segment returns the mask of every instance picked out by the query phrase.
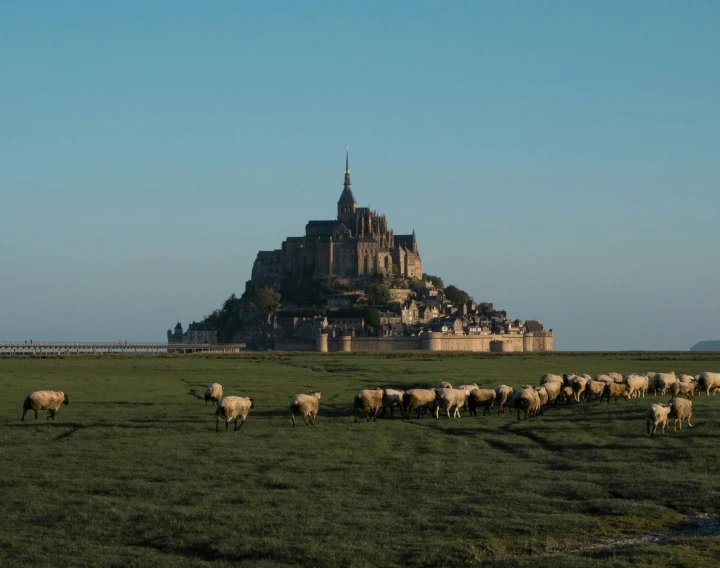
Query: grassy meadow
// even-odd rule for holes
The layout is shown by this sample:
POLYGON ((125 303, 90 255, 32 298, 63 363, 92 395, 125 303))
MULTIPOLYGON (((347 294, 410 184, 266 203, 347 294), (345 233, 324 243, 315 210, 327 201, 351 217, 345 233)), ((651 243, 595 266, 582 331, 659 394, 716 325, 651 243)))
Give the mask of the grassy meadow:
POLYGON ((643 413, 656 398, 551 407, 538 418, 518 422, 513 414, 441 419, 352 421, 352 401, 356 390, 381 384, 398 388, 433 386, 444 379, 454 384, 478 382, 481 386, 537 384, 541 374, 569 372, 720 371, 720 354, 685 353, 531 354, 298 354, 264 353, 235 356, 75 356, 55 358, 0 358, 0 566, 96 567, 101 566, 226 566, 271 567, 470 566, 531 567, 690 566, 697 568, 720 566, 720 537, 682 537, 660 542, 574 552, 588 545, 653 533, 680 534, 693 528, 686 515, 720 514, 720 396, 694 398, 693 428, 647 437, 643 413), (201 399, 206 385, 221 382, 227 395, 254 396, 255 406, 241 431, 215 433, 214 409, 201 399), (30 391, 48 389, 68 392, 71 405, 61 407, 55 421, 29 414, 20 422, 23 400, 30 391), (312 389, 323 391, 316 425, 291 427, 288 397, 312 389))

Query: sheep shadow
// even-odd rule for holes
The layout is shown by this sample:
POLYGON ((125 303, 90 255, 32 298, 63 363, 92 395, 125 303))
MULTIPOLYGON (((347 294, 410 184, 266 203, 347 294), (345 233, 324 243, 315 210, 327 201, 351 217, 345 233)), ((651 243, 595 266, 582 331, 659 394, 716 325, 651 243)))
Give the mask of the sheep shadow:
POLYGON ((188 395, 192 396, 199 400, 204 400, 204 396, 198 395, 196 389, 191 389, 188 393, 188 395))

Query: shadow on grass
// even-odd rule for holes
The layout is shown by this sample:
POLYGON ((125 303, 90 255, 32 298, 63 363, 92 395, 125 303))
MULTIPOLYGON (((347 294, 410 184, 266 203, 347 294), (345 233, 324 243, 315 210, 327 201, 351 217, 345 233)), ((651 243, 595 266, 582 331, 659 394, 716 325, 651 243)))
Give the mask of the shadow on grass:
POLYGON ((196 389, 191 389, 188 393, 189 395, 194 397, 199 400, 204 400, 204 396, 198 395, 196 389))
POLYGON ((75 404, 81 404, 104 405, 118 405, 141 406, 153 406, 156 404, 153 402, 141 402, 119 401, 108 401, 104 402, 90 401, 86 401, 88 402, 83 401, 75 404))

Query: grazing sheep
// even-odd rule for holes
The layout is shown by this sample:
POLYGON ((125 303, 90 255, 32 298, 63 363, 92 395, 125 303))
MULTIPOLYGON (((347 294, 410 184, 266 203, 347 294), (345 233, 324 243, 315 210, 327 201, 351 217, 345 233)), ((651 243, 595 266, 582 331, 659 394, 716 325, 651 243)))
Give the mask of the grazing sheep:
POLYGON ((704 372, 700 374, 699 373, 697 382, 699 391, 704 391, 709 396, 711 390, 713 391, 713 395, 715 395, 717 390, 720 388, 720 373, 708 372, 704 372))
POLYGON ((565 404, 569 404, 570 402, 573 398, 573 390, 571 386, 564 386, 561 390, 560 394, 558 398, 565 401, 565 404))
POLYGON ((451 384, 448 382, 441 382, 434 388, 453 388, 451 384))
POLYGON ((596 380, 591 380, 586 383, 586 387, 584 392, 584 396, 586 401, 590 401, 592 395, 594 395, 596 402, 601 397, 606 384, 608 383, 596 380))
POLYGON ((659 425, 663 425, 661 431, 663 434, 666 429, 671 408, 669 404, 653 404, 646 413, 646 422, 648 435, 654 436, 655 433, 659 425))
POLYGON ((692 383, 696 382, 697 378, 696 377, 692 375, 683 374, 678 377, 678 382, 685 383, 692 383))
POLYGON ((676 431, 677 424, 680 423, 680 431, 682 428, 682 420, 686 419, 689 427, 692 428, 690 421, 692 414, 692 402, 693 401, 681 398, 672 398, 668 403, 671 409, 670 413, 670 417, 674 419, 674 426, 673 431, 676 431))
POLYGON ((653 380, 655 395, 659 394, 664 397, 671 384, 677 382, 677 378, 674 372, 669 373, 656 373, 653 380))
POLYGON ((21 420, 23 420, 28 410, 33 410, 36 419, 38 419, 38 413, 42 410, 48 410, 49 414, 48 419, 52 418, 54 420, 56 413, 62 404, 69 405, 69 396, 61 391, 37 391, 29 393, 23 403, 23 412, 21 420))
POLYGON ((505 406, 510 398, 513 396, 514 390, 510 387, 506 385, 500 385, 494 389, 496 393, 496 398, 498 406, 498 414, 504 413, 505 406))
POLYGON ((496 390, 492 389, 481 389, 477 388, 470 392, 468 396, 467 402, 470 416, 476 416, 476 410, 479 406, 484 408, 483 415, 489 414, 490 408, 497 397, 498 396, 496 390))
POLYGON ((685 395, 688 399, 692 400, 695 390, 696 386, 695 382, 689 383, 676 382, 671 384, 669 389, 672 396, 677 397, 680 395, 685 395))
POLYGON ((628 385, 624 383, 616 383, 606 383, 602 394, 600 399, 600 403, 606 396, 608 399, 608 405, 611 398, 616 399, 621 396, 626 399, 630 399, 630 391, 628 385))
POLYGON ((572 380, 570 386, 572 387, 574 395, 575 402, 580 402, 580 397, 585 389, 588 382, 588 379, 579 376, 575 376, 572 380))
POLYGON ((623 381, 623 375, 619 373, 615 372, 611 372, 606 374, 612 378, 614 382, 618 383, 622 383, 623 381))
POLYGON ((446 409, 447 417, 450 418, 450 411, 453 410, 453 418, 460 417, 460 408, 464 406, 467 402, 469 393, 463 389, 437 388, 435 390, 436 395, 435 408, 435 419, 439 418, 439 411, 441 407, 446 409))
POLYGON ((219 424, 224 417, 227 433, 230 422, 234 422, 234 432, 242 427, 248 415, 250 409, 254 408, 254 403, 253 398, 249 397, 229 396, 221 399, 217 405, 216 414, 216 432, 219 432, 219 424), (240 427, 237 423, 238 417, 241 420, 240 427))
POLYGON ((613 378, 609 375, 605 374, 601 374, 596 376, 594 380, 605 383, 611 383, 615 382, 613 378))
POLYGON ((207 388, 204 394, 204 398, 207 407, 208 400, 217 405, 223 397, 223 387, 218 383, 214 383, 207 388))
POLYGON ((310 395, 302 393, 294 395, 291 399, 291 418, 293 426, 295 426, 295 413, 300 412, 306 425, 314 425, 314 421, 319 409, 319 401, 321 398, 321 391, 311 391, 310 395))
POLYGON ((624 382, 629 386, 630 392, 630 397, 632 398, 636 396, 646 396, 649 385, 648 378, 646 375, 633 375, 635 374, 625 377, 624 382))
POLYGON ((523 410, 525 420, 529 416, 535 416, 539 412, 540 406, 540 400, 536 391, 531 387, 527 387, 515 392, 512 398, 508 404, 512 408, 518 409, 517 419, 520 420, 520 411, 523 410))
POLYGON ((382 408, 382 416, 384 417, 388 407, 390 410, 390 416, 392 419, 394 407, 398 407, 403 415, 403 391, 392 389, 387 389, 383 389, 382 408))
POLYGON ((354 400, 353 412, 355 416, 355 423, 358 419, 357 414, 358 409, 361 409, 364 414, 367 422, 372 418, 375 422, 377 411, 382 407, 383 401, 384 390, 380 389, 363 389, 356 394, 354 400))
POLYGON ((550 374, 546 374, 541 377, 540 382, 540 387, 548 383, 554 382, 555 383, 564 384, 564 380, 562 376, 558 375, 550 374))
POLYGON ((562 382, 552 381, 553 382, 548 382, 543 385, 547 393, 548 400, 547 401, 548 404, 553 403, 557 403, 558 398, 563 387, 562 382))
POLYGON ((435 402, 436 394, 434 389, 411 389, 404 392, 403 397, 403 413, 406 419, 410 417, 409 412, 414 409, 417 413, 416 418, 420 418, 420 415, 423 409, 433 409, 435 402))

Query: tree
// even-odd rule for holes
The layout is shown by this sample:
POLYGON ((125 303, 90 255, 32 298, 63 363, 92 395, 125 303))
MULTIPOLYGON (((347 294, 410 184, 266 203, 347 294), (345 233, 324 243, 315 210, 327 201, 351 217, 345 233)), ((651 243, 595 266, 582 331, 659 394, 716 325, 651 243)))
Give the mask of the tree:
POLYGON ((266 286, 259 291, 256 297, 256 302, 262 309, 271 310, 279 306, 281 297, 280 293, 271 286, 266 286))
POLYGON ((364 311, 363 315, 366 325, 373 327, 380 327, 380 312, 376 309, 370 306, 368 306, 364 311))
POLYGON ((446 299, 453 303, 456 307, 464 304, 469 300, 469 295, 463 290, 453 285, 449 285, 445 290, 445 295, 446 299))
POLYGON ((385 305, 391 301, 391 296, 389 287, 385 284, 377 282, 373 282, 368 285, 365 291, 368 297, 368 303, 372 305, 385 305))
POLYGON ((442 278, 427 273, 423 273, 423 279, 432 282, 434 287, 441 290, 444 289, 444 284, 442 278))

